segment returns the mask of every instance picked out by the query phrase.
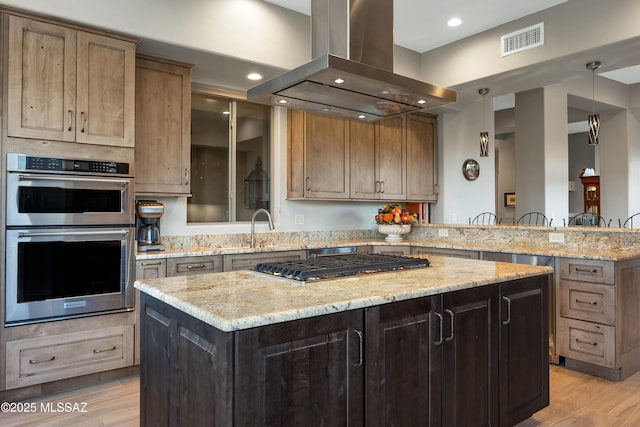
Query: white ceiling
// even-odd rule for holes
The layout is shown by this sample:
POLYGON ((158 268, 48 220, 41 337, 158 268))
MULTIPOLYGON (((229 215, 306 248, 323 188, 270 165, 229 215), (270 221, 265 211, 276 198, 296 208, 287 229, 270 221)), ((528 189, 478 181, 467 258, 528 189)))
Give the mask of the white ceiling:
MULTIPOLYGON (((394 44, 422 53, 506 23, 565 2, 566 0, 536 0, 532 1, 514 0, 459 0, 437 1, 413 0, 395 0, 394 5, 394 44), (460 26, 453 28, 447 27, 447 22, 455 16, 463 21, 460 26)), ((310 16, 310 8, 311 0, 264 0, 270 3, 310 16)))
MULTIPOLYGON (((563 3, 568 0, 450 0, 438 1, 416 0, 394 0, 394 40, 395 44, 420 52, 453 42, 550 7, 563 3), (446 23, 454 15, 464 21, 460 27, 453 29, 448 28, 446 23)), ((628 52, 640 52, 640 38, 612 47, 600 48, 567 56, 560 61, 549 62, 525 69, 520 69, 460 85, 454 88, 458 93, 458 107, 478 100, 478 87, 490 87, 492 98, 555 83, 561 80, 584 75, 586 62, 597 59, 602 61, 603 67, 597 74, 628 84, 640 83, 640 66, 624 69, 639 63, 637 56, 628 52)), ((140 51, 196 64, 192 74, 194 82, 209 86, 227 88, 238 96, 256 83, 244 78, 250 72, 258 72, 269 79, 285 71, 276 67, 259 64, 143 38, 137 47, 140 51)), ((308 14, 311 0, 263 0, 281 7, 308 14)), ((591 102, 584 101, 585 105, 580 105, 580 98, 575 98, 573 108, 591 109, 591 102)))

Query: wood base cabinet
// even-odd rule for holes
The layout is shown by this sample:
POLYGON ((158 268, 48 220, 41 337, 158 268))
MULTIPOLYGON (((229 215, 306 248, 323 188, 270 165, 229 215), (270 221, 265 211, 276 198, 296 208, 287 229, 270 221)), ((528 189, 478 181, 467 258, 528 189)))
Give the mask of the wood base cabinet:
POLYGON ((556 287, 559 302, 556 306, 558 353, 565 358, 567 367, 617 381, 622 380, 640 370, 640 289, 637 284, 640 277, 640 259, 617 261, 559 258, 558 265, 559 272, 556 287))
POLYGON ((455 292, 226 333, 219 330, 142 293, 141 425, 190 425, 194 423, 215 426, 290 426, 313 425, 368 426, 513 426, 548 404, 547 306, 549 275, 455 292))

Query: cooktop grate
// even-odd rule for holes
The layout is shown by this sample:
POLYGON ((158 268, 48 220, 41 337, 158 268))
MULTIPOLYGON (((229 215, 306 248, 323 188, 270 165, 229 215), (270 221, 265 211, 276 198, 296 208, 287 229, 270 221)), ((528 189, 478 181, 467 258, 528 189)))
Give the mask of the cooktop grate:
POLYGON ((390 271, 412 268, 420 268, 429 267, 428 259, 384 254, 351 254, 345 255, 328 256, 310 259, 256 264, 254 271, 303 282, 305 281, 356 275, 360 273, 370 273, 390 271))

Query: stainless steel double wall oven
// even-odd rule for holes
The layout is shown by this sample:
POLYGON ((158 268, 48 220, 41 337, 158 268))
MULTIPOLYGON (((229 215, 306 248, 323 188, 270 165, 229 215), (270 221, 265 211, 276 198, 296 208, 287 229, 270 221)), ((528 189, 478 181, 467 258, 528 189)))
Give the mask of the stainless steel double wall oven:
POLYGON ((134 292, 133 288, 135 223, 132 165, 123 162, 52 158, 11 153, 7 155, 6 196, 6 312, 5 324, 20 324, 122 310, 134 307, 134 292))

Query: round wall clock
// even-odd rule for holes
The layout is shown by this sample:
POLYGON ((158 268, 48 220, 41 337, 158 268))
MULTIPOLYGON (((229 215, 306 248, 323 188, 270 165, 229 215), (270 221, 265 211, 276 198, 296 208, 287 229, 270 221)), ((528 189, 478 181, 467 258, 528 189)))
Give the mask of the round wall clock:
POLYGON ((473 181, 477 179, 479 175, 480 171, 480 167, 477 161, 472 159, 467 159, 463 164, 462 171, 465 178, 469 181, 473 181))

